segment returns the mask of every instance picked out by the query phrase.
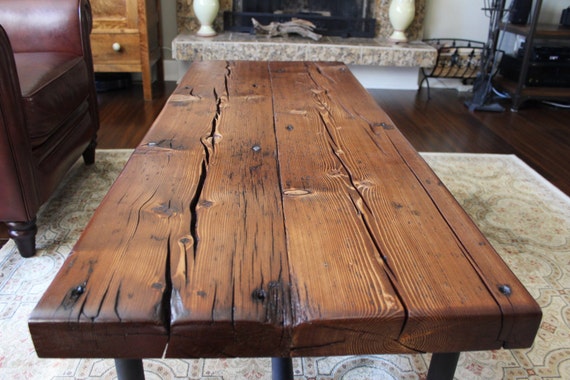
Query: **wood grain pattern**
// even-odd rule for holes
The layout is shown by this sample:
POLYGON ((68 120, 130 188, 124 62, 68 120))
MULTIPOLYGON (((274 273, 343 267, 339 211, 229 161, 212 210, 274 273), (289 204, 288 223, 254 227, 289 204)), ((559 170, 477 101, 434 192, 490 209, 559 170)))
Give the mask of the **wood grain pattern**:
POLYGON ((99 30, 113 30, 118 31, 131 29, 137 31, 137 3, 130 0, 91 0, 93 16, 94 14, 93 25, 95 32, 99 30))
MULTIPOLYGON (((249 353, 247 341, 256 336, 252 343, 255 347, 251 354, 258 354, 260 349, 270 352, 278 351, 287 341, 281 337, 281 327, 288 321, 289 287, 289 276, 285 242, 285 232, 277 167, 276 143, 272 128, 272 103, 267 70, 257 65, 238 65, 225 67, 223 81, 213 80, 209 66, 198 66, 184 82, 189 84, 188 95, 178 92, 173 95, 174 102, 184 102, 187 96, 193 97, 189 111, 193 114, 206 115, 204 122, 209 131, 200 137, 205 158, 201 168, 203 177, 196 199, 194 232, 197 243, 193 251, 179 258, 185 262, 185 271, 176 271, 173 280, 173 291, 177 295, 172 308, 178 310, 171 320, 171 339, 167 355, 173 356, 236 356, 249 353), (216 106, 208 108, 208 103, 216 106)), ((190 120, 192 129, 200 121, 190 120)))
POLYGON ((157 357, 163 353, 168 357, 297 356, 378 353, 441 352, 522 347, 532 344, 541 316, 539 307, 443 185, 343 64, 334 63, 270 62, 196 62, 181 82, 90 223, 74 251, 30 317, 30 330, 40 356, 119 357, 157 357))

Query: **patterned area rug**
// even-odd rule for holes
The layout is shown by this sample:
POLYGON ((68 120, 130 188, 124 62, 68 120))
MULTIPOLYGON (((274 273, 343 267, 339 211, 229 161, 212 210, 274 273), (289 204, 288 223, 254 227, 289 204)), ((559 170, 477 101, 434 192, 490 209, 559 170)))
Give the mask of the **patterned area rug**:
MULTIPOLYGON (((461 353, 456 375, 457 379, 570 379, 570 200, 514 156, 449 154, 431 153, 423 156, 479 226, 485 235, 543 308, 543 321, 533 347, 529 349, 461 353)), ((22 260, 11 241, 0 250, 0 379, 115 379, 113 360, 62 360, 37 358, 27 328, 27 317, 61 265, 95 209, 128 158, 130 150, 98 151, 96 165, 87 168, 79 161, 55 195, 43 208, 38 218, 38 256, 22 260)), ((304 380, 425 379, 430 357, 426 355, 396 355, 305 358, 294 360, 295 378, 304 380)), ((146 379, 207 379, 211 380, 270 379, 270 359, 226 360, 144 360, 146 379)))

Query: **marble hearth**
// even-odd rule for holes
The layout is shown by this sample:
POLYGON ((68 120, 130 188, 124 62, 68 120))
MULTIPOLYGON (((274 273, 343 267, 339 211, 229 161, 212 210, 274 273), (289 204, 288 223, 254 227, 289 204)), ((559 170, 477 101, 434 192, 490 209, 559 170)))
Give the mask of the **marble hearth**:
POLYGON ((434 65, 437 53, 435 49, 419 41, 413 41, 403 44, 395 44, 381 38, 356 38, 324 37, 318 41, 314 41, 295 36, 270 38, 250 34, 225 32, 211 38, 198 37, 193 33, 186 32, 178 35, 174 40, 172 45, 174 58, 180 61, 209 60, 276 60, 280 61, 301 60, 324 61, 341 61, 346 64, 400 67, 429 67, 434 65))

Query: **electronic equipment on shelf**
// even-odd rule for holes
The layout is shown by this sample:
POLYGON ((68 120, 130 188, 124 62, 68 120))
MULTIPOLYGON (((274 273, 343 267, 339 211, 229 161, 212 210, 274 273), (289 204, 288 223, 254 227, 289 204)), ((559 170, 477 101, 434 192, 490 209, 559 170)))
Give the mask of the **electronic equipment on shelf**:
MULTIPOLYGON (((570 87, 570 49, 548 48, 534 48, 525 83, 526 86, 539 87, 570 87)), ((501 63, 500 74, 506 78, 512 80, 517 81, 519 77, 523 62, 523 58, 520 54, 516 56, 510 55, 504 55, 501 63)))
MULTIPOLYGON (((570 62, 570 46, 533 46, 531 54, 530 62, 570 62)), ((517 51, 517 57, 522 58, 524 54, 524 46, 517 51)))

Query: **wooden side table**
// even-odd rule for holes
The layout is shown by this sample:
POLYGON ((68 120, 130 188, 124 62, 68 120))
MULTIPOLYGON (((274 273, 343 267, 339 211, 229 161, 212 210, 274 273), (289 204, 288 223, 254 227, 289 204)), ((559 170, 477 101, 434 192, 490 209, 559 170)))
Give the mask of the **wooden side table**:
POLYGON ((91 0, 93 15, 93 28, 91 36, 91 42, 95 72, 138 72, 142 73, 143 91, 145 100, 152 100, 153 65, 156 69, 155 73, 157 81, 162 81, 164 77, 162 55, 162 36, 160 20, 160 0, 91 0))

